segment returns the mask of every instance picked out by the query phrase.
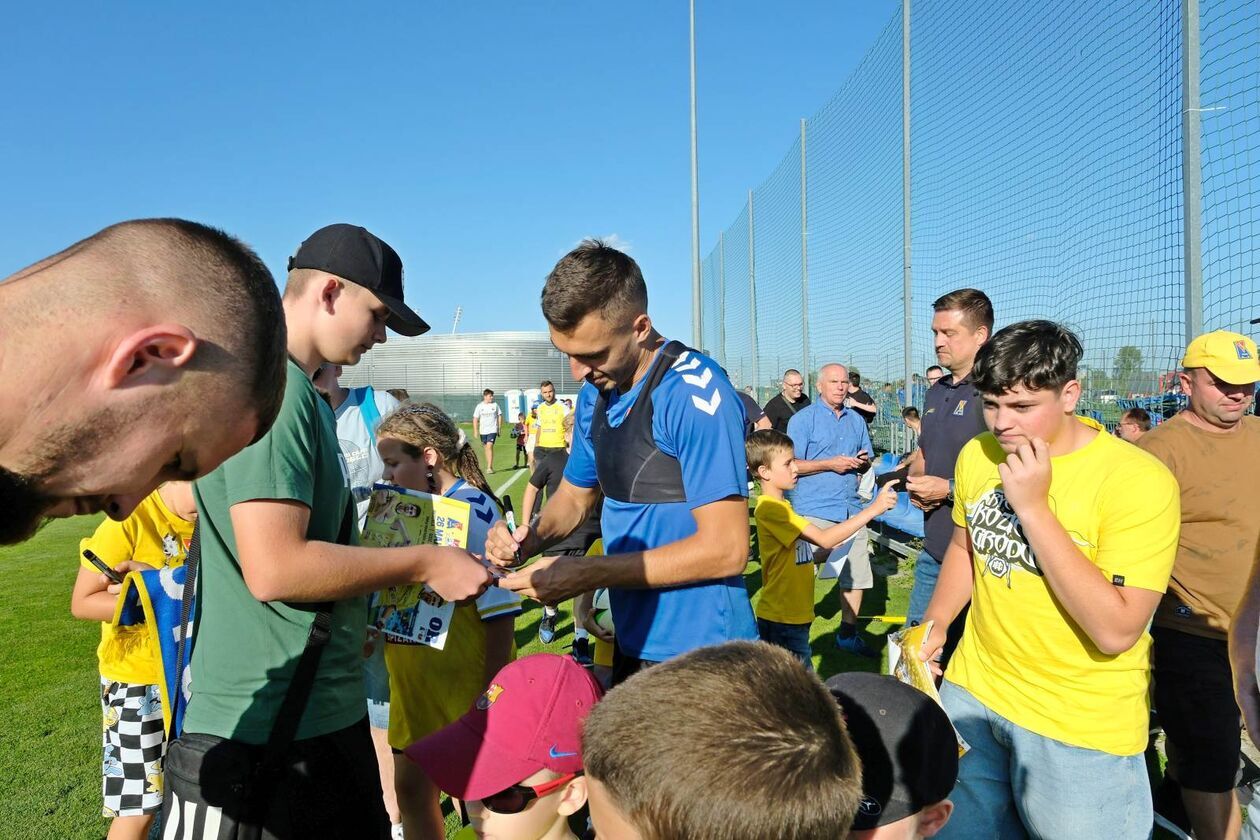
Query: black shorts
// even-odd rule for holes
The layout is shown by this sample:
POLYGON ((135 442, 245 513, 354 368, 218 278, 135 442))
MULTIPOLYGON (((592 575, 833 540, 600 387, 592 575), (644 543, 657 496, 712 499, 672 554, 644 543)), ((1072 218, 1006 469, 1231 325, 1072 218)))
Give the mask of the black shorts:
POLYGON ((613 661, 611 683, 614 687, 638 673, 660 663, 656 661, 643 659, 624 653, 618 644, 614 640, 613 661))
POLYGON ((209 840, 237 837, 243 823, 262 822, 261 838, 323 837, 390 838, 390 824, 383 803, 377 762, 366 716, 355 725, 325 735, 294 741, 259 820, 251 819, 243 812, 255 765, 264 748, 203 734, 187 733, 169 746, 165 762, 166 793, 163 808, 163 838, 209 840))
POLYGON ((1167 739, 1168 770, 1181 787, 1196 791, 1218 793, 1230 791, 1237 785, 1240 771, 1241 716, 1236 703, 1226 641, 1202 637, 1155 626, 1152 630, 1153 642, 1154 707, 1167 739))

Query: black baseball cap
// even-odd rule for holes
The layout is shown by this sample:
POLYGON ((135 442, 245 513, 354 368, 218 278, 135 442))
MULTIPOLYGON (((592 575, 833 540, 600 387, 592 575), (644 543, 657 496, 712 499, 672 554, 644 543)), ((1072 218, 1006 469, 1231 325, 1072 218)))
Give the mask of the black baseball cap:
POLYGON ((850 672, 836 675, 826 681, 826 686, 840 705, 862 765, 863 796, 852 826, 852 830, 867 830, 903 819, 947 798, 954 787, 958 771, 958 741, 948 716, 934 699, 893 677, 865 672, 850 672))
POLYGON ((404 336, 417 336, 429 331, 430 327, 419 315, 404 303, 403 268, 400 257, 391 246, 361 226, 339 223, 320 228, 305 240, 288 262, 288 270, 309 269, 324 271, 370 290, 390 311, 387 327, 404 336))

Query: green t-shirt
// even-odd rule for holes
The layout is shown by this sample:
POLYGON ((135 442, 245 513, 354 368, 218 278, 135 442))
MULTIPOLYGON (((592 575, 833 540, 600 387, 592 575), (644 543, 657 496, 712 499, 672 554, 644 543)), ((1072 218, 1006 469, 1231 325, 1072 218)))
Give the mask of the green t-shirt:
MULTIPOLYGON (((336 542, 347 507, 353 511, 347 472, 339 450, 334 417, 302 370, 290 361, 283 405, 273 428, 263 439, 239 453, 195 485, 201 540, 197 634, 192 660, 192 698, 187 708, 184 729, 257 744, 266 742, 304 646, 315 614, 314 605, 258 601, 247 588, 239 563, 230 507, 251 500, 279 499, 300 501, 311 509, 307 539, 336 542)), ((366 598, 357 597, 335 602, 330 642, 323 652, 318 673, 296 738, 308 738, 346 728, 366 715, 362 652, 367 613, 366 598)), ((352 541, 357 540, 357 529, 351 525, 352 541)))

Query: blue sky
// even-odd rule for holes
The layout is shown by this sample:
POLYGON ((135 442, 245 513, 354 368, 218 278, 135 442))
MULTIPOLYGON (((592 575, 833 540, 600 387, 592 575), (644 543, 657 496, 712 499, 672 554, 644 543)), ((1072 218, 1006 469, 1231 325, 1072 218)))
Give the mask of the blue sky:
MULTIPOLYGON (((585 235, 616 236, 644 266, 658 323, 665 333, 690 337, 690 222, 687 3, 651 1, 632 3, 382 3, 24 4, 8 9, 0 72, 10 82, 0 103, 0 248, 2 277, 114 221, 141 216, 177 215, 222 226, 255 246, 279 278, 286 257, 312 229, 334 220, 362 223, 397 247, 407 266, 408 296, 439 331, 448 331, 456 305, 464 307, 461 331, 543 328, 536 297, 553 262, 585 235)), ((702 254, 797 135, 799 117, 811 115, 849 75, 896 9, 894 1, 778 2, 698 2, 702 254)))

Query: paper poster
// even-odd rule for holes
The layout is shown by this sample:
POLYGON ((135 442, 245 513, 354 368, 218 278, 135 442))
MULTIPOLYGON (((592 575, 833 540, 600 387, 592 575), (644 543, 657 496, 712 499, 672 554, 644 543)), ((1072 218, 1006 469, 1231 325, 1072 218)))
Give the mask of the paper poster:
MULTIPOLYGON (((467 502, 379 483, 373 489, 367 520, 360 539, 362 544, 383 547, 419 545, 437 545, 467 548, 471 507, 467 502)), ((378 594, 374 624, 384 632, 388 641, 403 644, 418 644, 444 649, 455 605, 446 601, 427 585, 407 585, 387 588, 378 594)))
MULTIPOLYGON (((919 659, 919 651, 935 623, 930 620, 913 627, 908 627, 889 635, 889 672, 900 681, 909 685, 926 694, 943 708, 934 678, 927 663, 919 659)), ((971 748, 955 727, 955 733, 958 743, 960 758, 971 748)))

